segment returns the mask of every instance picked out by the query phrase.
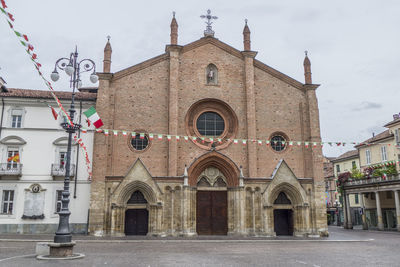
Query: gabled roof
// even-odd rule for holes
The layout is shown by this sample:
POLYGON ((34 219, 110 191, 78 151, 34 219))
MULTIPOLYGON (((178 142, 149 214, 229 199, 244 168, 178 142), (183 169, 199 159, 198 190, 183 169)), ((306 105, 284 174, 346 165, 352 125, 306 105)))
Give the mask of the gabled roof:
MULTIPOLYGON (((207 36, 183 46, 175 46, 180 47, 181 53, 185 53, 189 51, 197 48, 207 44, 212 44, 228 53, 241 59, 243 59, 243 55, 241 51, 211 36, 207 36)), ((113 79, 118 79, 125 76, 136 72, 143 69, 151 66, 169 58, 168 52, 160 55, 127 68, 120 71, 114 73, 113 79)), ((275 69, 265 64, 258 60, 254 60, 254 66, 257 68, 266 72, 272 76, 285 82, 289 84, 298 89, 303 90, 305 85, 302 83, 287 75, 282 73, 275 69)))
MULTIPOLYGON (((21 89, 12 88, 8 88, 8 92, 0 92, 0 97, 7 97, 26 98, 49 99, 53 99, 52 95, 51 95, 50 91, 46 90, 21 89)), ((75 100, 96 100, 97 96, 97 94, 95 93, 77 92, 75 94, 75 100)), ((61 100, 70 100, 72 96, 72 92, 60 91, 54 91, 55 95, 61 100)))
POLYGON ((339 162, 349 159, 353 158, 357 158, 358 156, 358 150, 353 150, 349 151, 341 155, 333 160, 331 161, 334 162, 339 162))
POLYGON ((369 143, 374 143, 388 138, 392 138, 394 135, 391 133, 390 133, 389 129, 386 130, 376 135, 371 138, 368 139, 360 143, 361 144, 354 146, 357 147, 362 147, 368 144, 369 143))
POLYGON ((400 118, 396 118, 398 119, 395 119, 388 123, 384 125, 384 127, 388 127, 387 128, 398 123, 400 124, 400 118))

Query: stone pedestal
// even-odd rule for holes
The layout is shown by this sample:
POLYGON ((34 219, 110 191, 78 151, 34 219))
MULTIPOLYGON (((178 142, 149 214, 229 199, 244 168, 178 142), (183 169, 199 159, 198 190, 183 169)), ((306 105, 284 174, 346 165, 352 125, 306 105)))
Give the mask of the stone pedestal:
MULTIPOLYGON (((76 244, 76 242, 61 243, 57 243, 49 242, 47 245, 49 249, 49 255, 37 255, 37 259, 42 260, 58 260, 73 259, 77 259, 82 258, 85 256, 83 254, 77 253, 73 254, 73 248, 76 244)), ((42 245, 45 243, 39 243, 42 245)))
POLYGON ((69 242, 67 243, 49 243, 50 251, 50 256, 55 257, 65 257, 72 256, 73 254, 73 247, 77 244, 74 242, 69 242))

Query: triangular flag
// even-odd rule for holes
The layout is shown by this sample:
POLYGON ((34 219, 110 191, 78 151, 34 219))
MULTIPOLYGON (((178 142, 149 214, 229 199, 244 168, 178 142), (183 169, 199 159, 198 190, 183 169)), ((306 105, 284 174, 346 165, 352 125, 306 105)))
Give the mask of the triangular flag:
POLYGON ((48 105, 51 109, 52 114, 55 120, 57 120, 58 116, 58 114, 55 110, 51 105, 48 105))
POLYGON ((269 140, 266 140, 266 146, 269 146, 270 142, 269 140))
POLYGON ((184 139, 187 143, 188 139, 188 136, 184 136, 184 139))
POLYGON ((118 136, 118 130, 113 130, 113 132, 114 136, 118 136))
POLYGON ((262 140, 258 140, 258 145, 262 145, 262 140))
POLYGON ((149 139, 152 140, 154 139, 154 136, 151 132, 149 135, 149 139))
POLYGON ((197 137, 191 137, 193 142, 197 142, 197 137))
POLYGON ((214 141, 214 139, 213 138, 209 138, 210 143, 213 143, 214 141))
POLYGON ((234 144, 238 144, 238 140, 236 139, 234 139, 234 144))
POLYGON ((123 136, 127 136, 127 132, 126 131, 122 131, 123 136))
POLYGON ((136 132, 131 132, 131 136, 133 140, 134 139, 136 138, 136 132))
POLYGON ((248 140, 243 139, 242 142, 243 145, 246 145, 247 141, 248 140))
POLYGON ((140 139, 144 139, 145 138, 145 134, 144 133, 140 133, 140 139))
POLYGON ((176 141, 179 141, 180 140, 180 136, 177 135, 176 137, 176 141))
POLYGON ((158 134, 158 140, 162 140, 163 139, 163 135, 162 134, 158 134))
POLYGON ((171 135, 167 135, 168 142, 169 141, 171 141, 171 135))
POLYGON ((109 134, 109 131, 107 129, 103 131, 106 136, 110 135, 109 134))

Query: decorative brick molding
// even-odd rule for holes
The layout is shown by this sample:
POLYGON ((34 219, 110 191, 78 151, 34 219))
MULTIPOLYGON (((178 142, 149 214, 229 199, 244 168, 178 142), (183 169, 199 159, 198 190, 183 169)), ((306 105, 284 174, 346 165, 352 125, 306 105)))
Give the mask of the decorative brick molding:
POLYGON ((215 112, 223 118, 225 126, 224 132, 219 136, 215 138, 222 138, 223 140, 221 144, 214 140, 214 145, 216 150, 220 150, 225 148, 232 142, 235 137, 237 133, 238 127, 238 119, 235 113, 231 107, 223 101, 216 99, 203 99, 193 104, 189 109, 186 115, 185 120, 185 126, 187 135, 191 136, 195 136, 199 138, 194 142, 191 138, 191 141, 201 148, 209 150, 211 149, 212 144, 206 137, 204 141, 200 139, 202 136, 197 129, 196 124, 198 118, 202 113, 207 112, 215 112))
POLYGON ((231 159, 224 155, 216 151, 212 151, 202 155, 194 161, 191 165, 188 170, 188 175, 189 185, 196 187, 198 178, 205 169, 209 167, 214 167, 218 169, 222 173, 226 179, 227 185, 229 187, 237 187, 239 184, 239 176, 240 172, 237 166, 231 159))

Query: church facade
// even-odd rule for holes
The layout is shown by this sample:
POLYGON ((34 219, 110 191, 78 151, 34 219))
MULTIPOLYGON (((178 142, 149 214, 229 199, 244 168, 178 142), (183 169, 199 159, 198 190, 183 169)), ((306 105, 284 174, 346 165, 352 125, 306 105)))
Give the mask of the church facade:
POLYGON ((301 83, 255 59, 257 52, 251 50, 250 33, 247 21, 243 31, 244 51, 238 50, 216 39, 210 25, 204 33, 204 37, 186 45, 178 45, 178 25, 174 15, 171 24, 171 41, 163 54, 118 72, 111 73, 111 46, 109 40, 105 46, 103 72, 99 74, 99 86, 96 108, 104 123, 103 133, 96 133, 94 138, 93 171, 89 220, 89 233, 95 235, 141 235, 170 236, 219 235, 242 235, 265 236, 285 235, 304 236, 324 236, 328 234, 327 229, 323 171, 321 147, 309 147, 293 145, 293 140, 320 142, 319 112, 315 90, 319 87, 311 82, 311 65, 307 55, 304 61, 305 83, 301 83))

